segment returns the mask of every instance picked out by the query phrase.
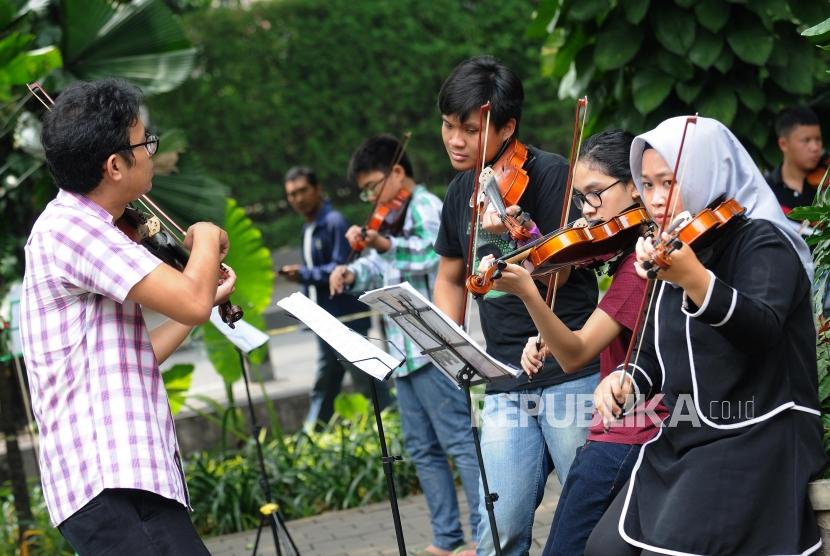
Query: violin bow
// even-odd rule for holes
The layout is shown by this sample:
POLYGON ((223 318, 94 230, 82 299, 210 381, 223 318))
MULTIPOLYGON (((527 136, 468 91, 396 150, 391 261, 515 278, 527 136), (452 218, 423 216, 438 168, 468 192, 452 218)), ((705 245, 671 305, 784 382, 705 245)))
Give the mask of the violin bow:
MULTIPOLYGON (((482 204, 481 191, 479 182, 485 161, 490 119, 491 103, 488 101, 480 106, 478 144, 478 149, 472 195, 470 200, 471 214, 470 231, 468 235, 468 254, 465 272, 465 280, 475 272, 475 252, 478 242, 479 228, 482 204)), ((462 328, 468 331, 468 322, 471 293, 466 287, 462 305, 462 328)))
MULTIPOLYGON (((588 98, 585 96, 577 100, 571 147, 569 157, 569 167, 565 191, 563 195, 563 203, 559 226, 562 230, 569 221, 572 202, 573 180, 576 162, 578 159, 582 141, 582 137, 587 117, 588 98)), ((554 272, 549 275, 546 296, 546 303, 553 313, 558 285, 559 272, 554 272)), ((537 350, 541 349, 541 334, 538 332, 536 342, 537 350)))
MULTIPOLYGON (((620 387, 624 384, 626 376, 630 376, 633 381, 633 368, 629 375, 629 368, 635 342, 637 346, 633 367, 637 366, 644 339, 644 334, 640 334, 649 318, 656 290, 657 279, 648 278, 643 294, 632 334, 623 363, 623 371, 620 376, 620 387)), ((687 117, 684 127, 678 152, 674 165, 672 181, 668 194, 668 198, 671 205, 667 214, 660 226, 656 236, 659 240, 666 229, 669 222, 673 221, 676 215, 677 199, 683 184, 678 185, 678 173, 688 131, 690 125, 697 125, 697 113, 693 116, 687 117), (677 196, 674 195, 677 189, 677 196)), ((689 157, 684 158, 684 174, 689 157)))

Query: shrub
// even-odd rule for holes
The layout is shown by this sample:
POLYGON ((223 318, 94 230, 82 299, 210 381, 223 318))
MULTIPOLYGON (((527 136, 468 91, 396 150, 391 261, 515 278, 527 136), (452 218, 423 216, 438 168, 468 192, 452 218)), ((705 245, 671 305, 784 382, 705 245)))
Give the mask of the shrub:
MULTIPOLYGON (((459 60, 484 52, 498 56, 524 78, 527 99, 521 131, 524 140, 559 152, 570 147, 572 101, 557 102, 552 84, 538 76, 539 45, 522 39, 533 7, 524 1, 483 0, 472 2, 408 0, 355 2, 347 0, 288 0, 251 4, 249 10, 222 8, 188 14, 182 21, 195 45, 201 49, 200 67, 195 76, 174 92, 148 100, 155 119, 166 127, 180 127, 187 132, 192 153, 197 154, 213 176, 230 185, 234 195, 265 234, 268 247, 298 242, 301 219, 290 212, 283 199, 282 175, 290 166, 301 163, 315 166, 325 188, 338 205, 345 199, 357 199, 344 180, 350 153, 371 133, 413 131, 408 152, 416 169, 416 177, 431 185, 445 185, 453 174, 441 142, 436 97, 442 81, 459 60)), ((366 206, 352 211, 365 218, 366 206)))

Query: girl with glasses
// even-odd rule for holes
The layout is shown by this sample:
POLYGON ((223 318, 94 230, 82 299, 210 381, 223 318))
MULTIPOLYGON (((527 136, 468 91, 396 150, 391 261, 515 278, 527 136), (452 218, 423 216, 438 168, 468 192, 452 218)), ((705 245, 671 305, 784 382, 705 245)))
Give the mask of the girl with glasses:
MULTIPOLYGON (((521 266, 509 263, 493 287, 515 294, 523 300, 539 331, 542 342, 537 346, 537 336, 528 340, 522 356, 522 367, 531 378, 537 374, 545 358, 552 355, 566 372, 573 372, 599 356, 601 377, 607 377, 623 359, 634 327, 645 282, 635 272, 634 243, 609 266, 613 279, 609 289, 581 329, 572 331, 550 309, 534 285, 530 274, 521 266)), ((643 415, 632 415, 618 426, 606 430, 595 414, 586 443, 579 449, 563 487, 544 552, 545 555, 582 555, 589 535, 611 502, 627 480, 642 444, 656 435, 658 424, 664 414, 662 407, 658 407, 653 420, 643 415)), ((615 130, 594 135, 584 142, 575 168, 573 182, 573 201, 589 225, 605 222, 640 203, 629 166, 629 150, 634 136, 626 131, 615 130)))

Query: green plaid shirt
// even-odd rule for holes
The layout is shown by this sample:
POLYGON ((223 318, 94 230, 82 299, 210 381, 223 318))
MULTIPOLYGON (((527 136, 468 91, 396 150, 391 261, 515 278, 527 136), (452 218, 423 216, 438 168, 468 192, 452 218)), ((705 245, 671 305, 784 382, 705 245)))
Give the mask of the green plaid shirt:
MULTIPOLYGON (((428 299, 432 299, 432 289, 435 283, 439 258, 433 247, 440 225, 442 202, 438 197, 428 191, 425 186, 419 184, 415 187, 407 209, 402 230, 398 236, 390 236, 391 248, 382 254, 373 249, 367 249, 361 257, 348 266, 355 276, 355 281, 351 288, 354 293, 401 283, 407 281, 428 299)), ((406 358, 406 363, 395 372, 395 376, 405 376, 430 362, 427 356, 421 355, 418 347, 408 340, 390 319, 385 319, 387 337, 406 358)), ((391 355, 399 356, 398 352, 390 348, 391 355)))

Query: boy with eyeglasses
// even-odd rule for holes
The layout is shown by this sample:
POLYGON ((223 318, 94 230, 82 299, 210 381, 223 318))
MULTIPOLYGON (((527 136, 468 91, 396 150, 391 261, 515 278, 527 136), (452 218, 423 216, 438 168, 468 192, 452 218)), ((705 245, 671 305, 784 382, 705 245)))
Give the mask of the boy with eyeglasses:
MULTIPOLYGON (((465 397, 417 347, 407 339, 393 322, 386 321, 387 337, 406 358, 405 365, 394 372, 405 446, 414 464, 430 511, 433 536, 432 543, 417 554, 424 556, 447 556, 455 549, 465 545, 452 471, 447 461, 450 456, 460 474, 470 510, 470 525, 474 536, 479 524, 478 497, 479 473, 469 421, 469 412, 465 397)), ((368 138, 353 154, 349 168, 349 178, 361 191, 361 196, 383 208, 397 198, 406 198, 405 204, 378 230, 365 230, 353 225, 345 235, 353 245, 363 242, 367 246, 362 256, 350 264, 337 267, 329 278, 332 295, 346 290, 361 291, 407 281, 427 298, 431 298, 439 258, 432 247, 440 225, 442 202, 414 179, 412 167, 405 153, 393 164, 400 147, 399 140, 389 134, 368 138)))
POLYGON ((39 460, 44 497, 52 521, 79 554, 182 555, 208 555, 188 516, 189 500, 175 430, 159 365, 180 345, 195 325, 206 322, 214 305, 226 300, 234 288, 235 274, 220 277, 220 263, 229 248, 227 233, 213 224, 201 222, 189 227, 183 244, 192 252, 183 272, 165 264, 121 232, 114 224, 128 204, 150 191, 158 138, 147 134, 139 113, 141 91, 122 81, 106 80, 72 85, 60 94, 52 110, 45 115, 42 138, 47 164, 59 190, 35 223, 25 248, 26 262, 21 301, 21 335, 40 442, 39 460), (144 306, 170 318, 153 330, 148 330, 142 312, 144 306))

